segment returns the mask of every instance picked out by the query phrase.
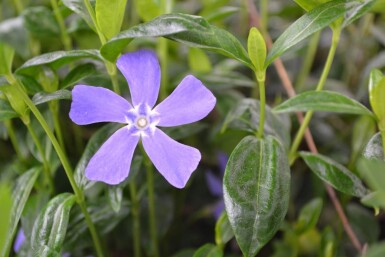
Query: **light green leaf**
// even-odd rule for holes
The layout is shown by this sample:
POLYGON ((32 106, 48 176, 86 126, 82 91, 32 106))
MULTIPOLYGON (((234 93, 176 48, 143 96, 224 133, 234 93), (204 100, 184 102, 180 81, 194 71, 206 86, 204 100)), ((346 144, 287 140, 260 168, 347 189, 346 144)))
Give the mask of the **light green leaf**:
POLYGON ((315 227, 317 223, 321 213, 323 205, 323 202, 321 198, 315 198, 308 203, 301 209, 298 220, 295 226, 295 229, 298 234, 301 234, 315 227))
POLYGON ((273 111, 277 113, 290 112, 313 111, 323 111, 349 114, 370 115, 374 115, 365 106, 355 100, 338 93, 330 91, 309 91, 300 94, 294 97, 287 100, 274 108, 273 111))
POLYGON ((324 3, 329 1, 327 0, 294 0, 299 6, 308 12, 309 11, 313 9, 319 5, 324 3))
POLYGON ((377 70, 373 70, 370 75, 369 88, 369 98, 372 109, 378 120, 378 123, 380 130, 385 130, 385 100, 384 102, 385 96, 385 76, 384 76, 377 70))
POLYGON ((8 75, 12 73, 12 66, 14 54, 15 50, 6 44, 0 42, 0 75, 8 75))
POLYGON ((189 61, 189 65, 192 71, 199 73, 208 73, 212 70, 212 66, 210 61, 208 57, 205 52, 198 48, 189 48, 188 59, 189 61))
POLYGON ((217 245, 222 246, 223 246, 228 242, 234 237, 234 234, 232 229, 226 212, 222 212, 222 213, 216 223, 215 228, 215 241, 217 245))
POLYGON ((365 146, 371 138, 374 133, 375 135, 376 127, 376 123, 374 119, 368 116, 361 116, 354 124, 351 142, 351 163, 355 163, 357 157, 361 155, 363 150, 365 146))
POLYGON ((262 35, 258 30, 257 28, 253 27, 252 27, 249 32, 248 41, 248 51, 249 57, 255 68, 256 74, 257 72, 257 77, 260 81, 265 79, 265 69, 264 64, 266 59, 267 51, 265 41, 262 35))
POLYGON ((37 105, 51 101, 56 100, 67 99, 65 100, 71 99, 71 93, 69 90, 65 90, 63 89, 52 93, 48 93, 42 92, 38 93, 33 96, 32 100, 35 105, 37 105))
POLYGON ((95 31, 97 31, 96 30, 91 17, 84 3, 84 0, 62 0, 62 3, 71 10, 77 14, 87 23, 89 27, 95 31))
POLYGON ((111 38, 120 32, 120 30, 123 20, 126 7, 127 0, 97 0, 95 8, 96 15, 96 19, 98 24, 99 30, 106 36, 107 40, 111 38))
POLYGON ((159 2, 160 1, 152 0, 134 0, 135 2, 136 10, 140 18, 144 20, 146 22, 151 20, 160 15, 161 15, 161 8, 159 2))
POLYGON ((255 256, 264 245, 271 239, 281 226, 288 209, 290 190, 290 170, 286 152, 277 139, 269 135, 264 139, 259 139, 252 136, 247 136, 236 147, 230 157, 226 169, 224 179, 224 199, 227 213, 237 241, 245 257, 250 257, 255 256))
POLYGON ((253 66, 249 59, 246 51, 240 42, 231 34, 227 31, 211 25, 201 17, 185 14, 168 14, 160 16, 149 22, 138 25, 120 33, 104 45, 101 49, 101 54, 107 59, 114 62, 121 52, 134 38, 149 37, 158 37, 162 36, 190 46, 204 49, 216 52, 237 60, 252 68, 253 66))
POLYGON ((0 183, 0 201, 1 205, 0 224, 0 250, 1 256, 8 256, 8 254, 5 254, 6 249, 9 248, 9 241, 11 241, 9 237, 10 234, 11 222, 10 223, 11 218, 13 202, 12 200, 11 191, 8 185, 4 182, 0 183))
POLYGON ((218 247, 212 244, 210 244, 208 243, 199 248, 194 254, 193 257, 222 257, 223 255, 223 254, 222 250, 218 247))
POLYGON ((21 67, 16 70, 16 73, 34 73, 39 66, 47 65, 53 69, 57 69, 62 66, 71 62, 81 59, 87 58, 99 60, 102 60, 98 50, 90 49, 92 50, 81 50, 63 51, 59 51, 43 54, 39 56, 33 58, 24 63, 21 67))
POLYGON ((63 193, 50 200, 49 202, 42 211, 35 222, 32 233, 31 240, 31 246, 35 255, 38 256, 60 256, 67 228, 70 210, 75 202, 75 195, 68 193, 63 193))
POLYGON ((19 116, 13 109, 7 100, 0 99, 0 121, 11 119, 19 116))
POLYGON ((362 197, 366 195, 368 191, 365 187, 360 179, 353 173, 342 165, 327 157, 319 154, 314 154, 307 152, 300 152, 299 156, 300 155, 307 165, 319 178, 332 186, 336 189, 346 194, 358 197, 362 197))
POLYGON ((12 195, 13 202, 10 220, 10 225, 6 241, 1 256, 8 256, 9 251, 13 241, 17 228, 20 219, 26 203, 29 197, 30 193, 37 178, 41 169, 35 168, 29 170, 22 175, 18 178, 14 187, 12 195))

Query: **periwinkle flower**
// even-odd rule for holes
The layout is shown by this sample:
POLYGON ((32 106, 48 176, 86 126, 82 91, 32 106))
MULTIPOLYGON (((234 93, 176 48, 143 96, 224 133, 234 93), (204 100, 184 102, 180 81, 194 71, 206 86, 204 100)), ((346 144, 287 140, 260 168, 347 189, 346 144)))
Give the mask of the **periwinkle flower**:
POLYGON ((124 54, 117 61, 117 66, 128 82, 132 104, 117 94, 105 88, 82 85, 75 86, 72 92, 72 101, 70 115, 71 120, 79 125, 83 125, 101 122, 118 122, 126 125, 114 133, 101 147, 91 159, 86 167, 85 174, 89 180, 100 181, 110 184, 117 184, 123 181, 128 175, 134 151, 140 139, 147 154, 157 169, 170 184, 178 188, 183 188, 200 161, 201 155, 197 149, 180 143, 172 139, 157 127, 169 127, 187 124, 198 121, 208 115, 215 106, 216 98, 198 79, 191 75, 186 76, 177 87, 169 96, 156 106, 160 84, 160 67, 156 55, 150 50, 140 50, 135 52, 124 54))

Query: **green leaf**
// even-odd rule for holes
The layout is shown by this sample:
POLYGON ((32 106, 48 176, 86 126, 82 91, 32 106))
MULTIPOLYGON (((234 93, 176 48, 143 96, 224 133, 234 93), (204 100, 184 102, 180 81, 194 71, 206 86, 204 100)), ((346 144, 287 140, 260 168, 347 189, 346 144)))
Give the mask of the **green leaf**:
POLYGON ((59 51, 43 54, 39 56, 33 58, 24 63, 21 67, 16 70, 16 73, 34 73, 39 66, 47 65, 53 69, 57 69, 62 66, 77 60, 87 58, 99 60, 102 60, 98 50, 93 49, 89 50, 81 50, 63 51, 59 51))
POLYGON ((365 187, 360 179, 353 173, 342 165, 327 157, 319 154, 314 154, 307 152, 300 152, 299 156, 300 155, 303 159, 307 165, 319 178, 332 186, 336 189, 346 194, 358 197, 362 197, 366 195, 368 191, 365 187))
POLYGON ((62 247, 66 233, 70 210, 75 202, 75 195, 68 193, 63 193, 50 200, 49 202, 42 211, 35 222, 32 233, 31 240, 31 246, 36 256, 60 256, 62 247))
POLYGON ((222 257, 223 255, 223 254, 222 250, 218 247, 212 244, 210 244, 208 243, 199 248, 194 254, 193 257, 222 257))
POLYGON ((158 0, 134 0, 136 8, 136 10, 140 18, 146 22, 151 20, 160 15, 161 15, 161 8, 158 0))
POLYGON ((14 54, 14 49, 9 46, 6 44, 0 42, 0 75, 7 75, 12 74, 12 66, 14 54))
POLYGON ((20 219, 26 203, 28 199, 34 184, 41 170, 37 168, 34 168, 29 170, 19 177, 16 182, 13 190, 12 195, 13 202, 10 220, 10 226, 8 232, 7 239, 4 245, 3 251, 1 256, 7 256, 13 241, 17 228, 20 219))
POLYGON ((123 188, 119 186, 109 186, 108 189, 108 196, 109 202, 113 210, 117 213, 120 211, 123 195, 123 188))
POLYGON ((363 254, 362 257, 381 257, 385 256, 385 242, 381 242, 376 244, 370 245, 366 252, 366 253, 363 254))
POLYGON ((346 0, 335 0, 319 5, 301 17, 282 33, 280 37, 275 41, 270 51, 265 64, 266 67, 285 52, 292 47, 296 45, 301 41, 316 32, 321 30, 326 27, 334 21, 343 16, 347 11, 346 0))
POLYGON ((353 1, 349 2, 349 1, 346 3, 348 11, 344 17, 344 20, 342 24, 342 28, 346 27, 347 26, 362 16, 369 11, 377 0, 355 0, 357 1, 353 1))
POLYGON ((85 5, 84 0, 62 0, 62 3, 71 10, 75 13, 79 15, 88 25, 89 27, 95 31, 97 31, 96 30, 91 17, 85 5))
POLYGON ((99 30, 106 36, 107 40, 111 38, 121 31, 120 30, 123 21, 126 5, 127 0, 97 0, 95 8, 96 18, 98 25, 99 30))
POLYGON ((135 38, 148 37, 158 37, 162 36, 167 38, 187 45, 193 47, 201 48, 219 53, 229 57, 235 59, 252 68, 253 66, 242 44, 231 34, 225 30, 219 28, 209 24, 206 20, 201 17, 185 14, 167 14, 156 18, 154 20, 138 25, 120 33, 104 45, 101 49, 101 54, 110 61, 114 61, 125 47, 135 38))
POLYGON ((266 67, 265 69, 264 65, 266 58, 267 51, 265 41, 262 35, 258 30, 257 28, 253 27, 250 30, 248 38, 248 51, 249 57, 255 68, 256 73, 259 80, 264 80, 265 78, 265 73, 266 67))
POLYGON ((222 213, 216 223, 215 228, 215 241, 217 245, 222 246, 223 246, 228 242, 234 237, 234 234, 232 229, 226 212, 222 212, 222 213))
POLYGON ((375 243, 379 238, 380 232, 380 228, 379 223, 376 216, 375 218, 372 211, 365 207, 357 203, 351 202, 346 207, 346 214, 350 224, 351 224, 353 230, 358 238, 362 242, 366 242, 369 244, 375 243))
POLYGON ((239 7, 229 6, 222 6, 210 12, 207 12, 205 16, 204 13, 199 14, 204 17, 208 22, 213 22, 217 21, 222 20, 227 17, 235 13, 237 13, 241 10, 240 9, 239 7))
POLYGON ((376 123, 374 119, 368 116, 361 116, 355 123, 353 129, 352 137, 351 142, 351 153, 352 151, 351 158, 351 163, 355 163, 357 157, 361 155, 364 148, 367 143, 375 132, 376 130, 376 123))
MULTIPOLYGON (((260 105, 258 100, 252 99, 242 99, 227 115, 223 124, 222 131, 226 131, 227 127, 246 131, 250 132, 254 134, 258 131, 259 125, 260 105)), ((272 135, 280 139, 280 140, 286 147, 290 147, 290 120, 282 115, 278 115, 272 112, 268 105, 266 108, 266 116, 265 125, 264 129, 266 134, 272 135)))
POLYGON ((0 121, 8 120, 19 116, 13 109, 7 100, 0 99, 0 121))
POLYGON ((23 20, 21 16, 14 18, 5 20, 0 23, 0 42, 6 43, 10 46, 12 46, 15 50, 21 57, 25 59, 29 57, 30 53, 28 33, 23 24, 23 20))
POLYGON ((327 0, 294 0, 299 6, 308 12, 309 11, 313 9, 319 5, 324 3, 329 1, 327 0))
POLYGON ((281 145, 278 140, 271 136, 268 136, 264 139, 259 139, 252 136, 247 136, 236 147, 229 158, 224 177, 224 197, 226 209, 230 223, 232 227, 237 241, 245 257, 255 256, 259 251, 274 235, 280 227, 283 221, 288 209, 290 190, 290 170, 286 152, 281 145))
POLYGON ((298 220, 295 226, 295 229, 298 234, 301 234, 315 227, 317 223, 321 213, 323 205, 323 202, 321 198, 315 198, 308 203, 301 209, 298 220))
POLYGON ((25 27, 32 33, 36 36, 43 37, 55 37, 60 35, 60 28, 58 24, 52 11, 46 7, 42 6, 38 6, 34 7, 30 7, 24 10, 22 14, 23 19, 25 27))
POLYGON ((97 71, 94 64, 88 63, 80 65, 77 66, 69 72, 62 82, 61 83, 59 87, 63 89, 74 85, 80 81, 92 75, 96 74, 97 71))
POLYGON ((190 67, 193 72, 202 73, 208 73, 212 70, 212 66, 210 61, 208 57, 205 52, 200 49, 196 48, 189 48, 188 58, 190 67))
POLYGON ((1 208, 0 231, 0 250, 1 256, 8 256, 8 254, 5 254, 5 251, 9 251, 9 241, 12 241, 9 237, 11 225, 10 221, 12 216, 11 217, 12 211, 13 202, 12 200, 11 191, 7 183, 3 182, 1 183, 0 184, 0 196, 1 208))
POLYGON ((385 162, 382 160, 361 158, 358 162, 358 170, 365 180, 365 181, 373 191, 377 191, 383 193, 381 194, 385 194, 385 189, 383 185, 383 181, 385 181, 385 162))
POLYGON ((350 98, 338 93, 330 91, 309 91, 300 94, 294 97, 287 100, 274 108, 273 111, 278 113, 289 112, 314 111, 324 111, 340 113, 349 114, 370 115, 374 115, 365 106, 358 102, 350 98))
POLYGON ((71 96, 71 91, 62 89, 63 90, 59 90, 53 93, 49 93, 43 92, 38 93, 33 96, 32 100, 35 105, 37 105, 51 101, 56 100, 67 99, 65 100, 71 99, 72 95, 71 96))
POLYGON ((382 133, 378 132, 370 139, 365 148, 363 153, 364 157, 368 159, 372 159, 385 160, 383 144, 382 146, 382 139, 381 134, 382 133))
POLYGON ((385 77, 376 70, 375 70, 370 73, 369 89, 369 98, 372 109, 378 120, 378 123, 380 130, 385 130, 385 100, 384 102, 385 96, 385 77))

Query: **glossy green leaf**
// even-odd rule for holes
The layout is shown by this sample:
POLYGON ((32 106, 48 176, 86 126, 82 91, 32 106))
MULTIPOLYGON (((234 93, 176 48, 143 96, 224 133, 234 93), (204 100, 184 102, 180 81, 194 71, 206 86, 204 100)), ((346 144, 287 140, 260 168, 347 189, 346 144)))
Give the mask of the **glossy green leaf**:
POLYGON ((370 245, 367 250, 361 257, 381 257, 385 256, 385 242, 380 242, 382 243, 373 244, 375 245, 370 245))
POLYGON ((342 165, 327 157, 319 154, 314 154, 307 152, 300 152, 299 156, 300 155, 307 165, 320 179, 334 187, 336 189, 346 194, 358 197, 362 197, 366 195, 368 191, 365 187, 360 179, 353 173, 342 165))
POLYGON ((79 15, 88 25, 91 29, 96 30, 91 17, 85 5, 84 0, 62 0, 62 3, 71 10, 75 13, 79 15))
POLYGON ((42 6, 36 6, 34 7, 30 7, 24 10, 22 14, 23 20, 24 20, 24 24, 28 31, 32 33, 36 36, 43 37, 55 37, 60 35, 60 29, 58 24, 52 11, 46 7, 42 6))
POLYGON ((319 5, 301 17, 282 33, 280 37, 275 41, 270 51, 265 64, 267 66, 289 49, 297 44, 304 39, 316 32, 321 30, 326 27, 334 21, 343 16, 347 11, 346 0, 335 0, 319 5))
POLYGON ((0 99, 0 121, 11 119, 19 116, 13 109, 7 100, 0 99))
POLYGON ((70 210, 75 202, 75 195, 68 193, 63 193, 58 195, 49 202, 42 211, 35 222, 32 233, 31 242, 31 246, 36 256, 60 256, 62 247, 66 233, 70 210))
POLYGON ((315 198, 308 203, 301 209, 295 228, 296 232, 300 234, 305 232, 315 227, 317 223, 321 213, 323 206, 323 202, 321 198, 315 198))
POLYGON ((340 113, 351 114, 368 115, 372 115, 371 111, 367 109, 364 105, 350 98, 338 93, 330 91, 309 91, 300 94, 294 97, 287 100, 274 108, 274 112, 280 113, 287 112, 315 111, 323 111, 340 113))
POLYGON ((5 20, 0 23, 0 42, 6 43, 10 46, 12 46, 15 50, 22 58, 27 59, 30 55, 28 32, 24 26, 22 17, 18 17, 5 20))
POLYGON ((69 90, 61 89, 63 90, 59 90, 53 93, 47 93, 43 92, 35 94, 32 99, 35 105, 37 105, 51 101, 56 100, 67 99, 65 100, 71 99, 71 93, 69 90))
POLYGON ((95 7, 96 19, 100 32, 104 34, 107 40, 111 38, 120 32, 120 30, 123 20, 126 7, 127 0, 97 0, 95 7))
POLYGON ((9 248, 9 241, 11 241, 9 237, 11 225, 10 221, 12 216, 11 217, 12 212, 13 200, 12 201, 11 191, 7 183, 3 182, 1 183, 0 184, 0 201, 1 205, 0 234, 0 250, 1 256, 8 256, 8 254, 4 254, 7 248, 9 248))
POLYGON ((369 98, 372 109, 378 120, 378 123, 380 130, 385 130, 385 100, 384 102, 385 96, 385 76, 379 74, 379 71, 375 70, 373 71, 372 71, 370 75, 369 88, 369 98))
POLYGON ((84 79, 92 75, 96 74, 97 71, 95 65, 94 65, 90 63, 86 63, 86 64, 79 65, 75 67, 75 68, 71 70, 60 84, 60 88, 64 89, 70 86, 72 86, 84 79))
POLYGON ((265 80, 265 70, 264 64, 266 59, 267 51, 265 41, 262 35, 257 28, 253 27, 252 27, 249 32, 248 41, 248 51, 249 57, 255 68, 258 80, 265 80))
POLYGON ((1 256, 9 256, 5 253, 8 253, 12 244, 17 228, 20 219, 26 203, 28 199, 34 184, 41 170, 37 168, 34 168, 29 170, 19 177, 17 180, 12 193, 13 204, 10 219, 10 225, 6 241, 1 256))
POLYGON ((224 197, 226 209, 230 223, 232 227, 237 241, 245 257, 255 256, 264 245, 271 239, 281 226, 288 209, 290 190, 290 170, 287 155, 284 149, 278 141, 273 136, 268 136, 264 139, 259 139, 252 136, 246 136, 236 147, 229 158, 224 177, 224 197))
POLYGON ((385 160, 384 149, 382 143, 382 139, 380 131, 373 136, 372 137, 367 144, 363 152, 364 157, 368 159, 372 159, 385 160))
POLYGON ((190 67, 193 72, 202 73, 208 73, 212 70, 212 66, 210 61, 208 57, 205 52, 198 48, 189 48, 188 58, 190 67))
MULTIPOLYGON (((254 134, 258 131, 259 125, 260 105, 258 100, 252 99, 242 99, 227 115, 223 124, 222 131, 224 131, 228 128, 231 128, 250 132, 254 134)), ((266 108, 266 116, 265 125, 264 129, 266 134, 272 135, 280 139, 280 140, 288 149, 290 145, 290 133, 289 133, 291 125, 290 123, 290 119, 283 115, 278 115, 272 112, 268 105, 266 108)))
POLYGON ((252 68, 253 66, 249 59, 246 51, 240 42, 231 34, 225 30, 219 28, 209 24, 206 20, 201 17, 185 14, 176 14, 168 14, 158 17, 151 21, 133 27, 120 33, 104 45, 101 50, 101 54, 110 61, 114 61, 122 51, 134 38, 149 37, 158 37, 162 36, 167 38, 187 45, 193 47, 197 47, 216 52, 237 60, 252 68))
POLYGON ((159 1, 155 0, 134 0, 135 2, 136 10, 140 18, 144 20, 146 22, 151 20, 160 15, 161 15, 161 9, 159 1))
POLYGON ((12 66, 14 54, 14 49, 7 45, 8 44, 2 43, 0 41, 0 75, 7 75, 12 73, 12 66))
POLYGON ((216 223, 215 228, 215 241, 217 245, 222 246, 223 246, 228 242, 234 237, 234 234, 231 226, 226 212, 222 212, 222 213, 216 223))
POLYGON ((218 247, 212 244, 205 244, 197 250, 196 251, 193 256, 194 257, 222 257, 223 255, 223 254, 222 250, 218 247))
POLYGON ((40 66, 47 65, 53 69, 57 69, 62 66, 77 60, 87 58, 99 60, 102 60, 98 50, 94 50, 79 50, 63 51, 59 51, 43 54, 39 56, 33 58, 24 63, 21 67, 16 70, 16 73, 24 73, 29 72, 33 73, 39 65, 40 66))
POLYGON ((344 17, 344 20, 342 24, 342 28, 347 26, 362 16, 369 11, 377 0, 357 0, 355 1, 348 1, 346 5, 347 5, 347 7, 348 11, 344 17))

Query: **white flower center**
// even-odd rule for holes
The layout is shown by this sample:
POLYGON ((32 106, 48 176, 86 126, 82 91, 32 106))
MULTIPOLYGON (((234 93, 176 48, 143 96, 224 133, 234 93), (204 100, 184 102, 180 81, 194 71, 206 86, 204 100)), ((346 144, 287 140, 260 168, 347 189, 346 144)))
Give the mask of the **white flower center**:
POLYGON ((146 127, 148 125, 148 121, 147 121, 146 117, 139 117, 136 122, 136 124, 138 128, 142 128, 142 129, 146 127))

